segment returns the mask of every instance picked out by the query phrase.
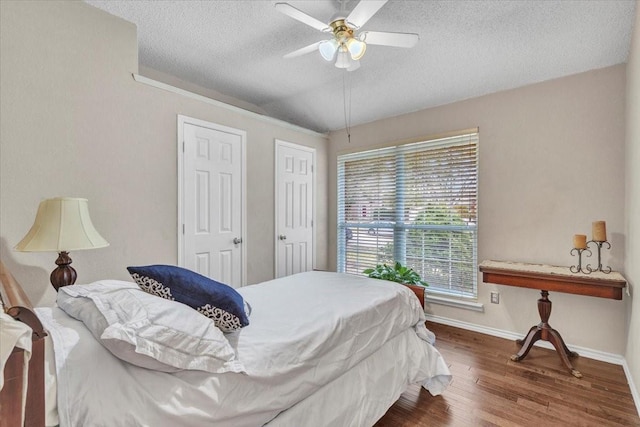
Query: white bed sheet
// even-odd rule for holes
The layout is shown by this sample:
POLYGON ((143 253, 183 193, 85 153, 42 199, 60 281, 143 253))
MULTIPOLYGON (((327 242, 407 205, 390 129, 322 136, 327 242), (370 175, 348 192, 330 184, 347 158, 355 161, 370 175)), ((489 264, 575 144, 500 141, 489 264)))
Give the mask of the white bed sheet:
POLYGON ((389 408, 411 384, 420 383, 432 390, 444 390, 451 380, 447 366, 443 358, 431 351, 436 349, 416 341, 417 337, 412 331, 407 330, 386 343, 376 352, 332 382, 326 385, 312 395, 287 410, 282 412, 266 426, 270 427, 312 427, 323 426, 358 427, 371 426, 383 416, 389 408), (430 362, 424 361, 426 356, 430 362))
MULTIPOLYGON (((400 336, 407 336, 406 352, 410 369, 403 373, 402 383, 423 382, 433 394, 439 394, 450 380, 449 370, 436 349, 425 341, 431 338, 424 325, 424 313, 412 292, 405 287, 362 277, 320 272, 310 272, 239 289, 252 306, 251 325, 228 337, 247 369, 248 374, 209 374, 198 371, 186 371, 170 374, 139 368, 116 359, 95 340, 82 324, 56 308, 37 311, 54 340, 58 386, 58 407, 61 425, 86 425, 97 424, 115 426, 143 425, 164 426, 182 425, 259 426, 271 421, 284 409, 294 407, 274 422, 300 422, 299 416, 310 413, 311 409, 304 409, 327 384, 344 382, 353 366, 362 364, 389 341, 400 336)), ((376 353, 376 364, 394 366, 403 358, 397 350, 376 353)), ((348 385, 337 386, 328 399, 346 400, 353 392, 348 385)), ((353 407, 354 412, 370 413, 368 409, 353 407)))

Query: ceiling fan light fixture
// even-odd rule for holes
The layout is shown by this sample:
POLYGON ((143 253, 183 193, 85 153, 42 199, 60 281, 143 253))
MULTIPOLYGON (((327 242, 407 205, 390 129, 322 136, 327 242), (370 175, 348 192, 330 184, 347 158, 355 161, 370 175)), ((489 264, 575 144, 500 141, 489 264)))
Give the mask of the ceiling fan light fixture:
POLYGON ((280 12, 319 31, 333 34, 332 40, 321 40, 287 54, 283 58, 294 58, 318 50, 326 62, 333 62, 336 67, 349 70, 357 69, 359 65, 358 61, 363 57, 367 49, 367 45, 377 45, 408 48, 415 46, 419 39, 419 35, 414 33, 369 31, 356 31, 363 27, 389 0, 359 0, 354 8, 347 14, 345 8, 346 3, 351 0, 336 0, 341 6, 341 11, 334 15, 329 23, 327 24, 286 3, 279 2, 275 4, 275 8, 280 12))
POLYGON ((336 52, 338 49, 338 44, 336 40, 332 39, 333 40, 328 40, 321 43, 318 47, 320 53, 323 58, 327 61, 332 61, 335 56, 336 52))
POLYGON ((351 38, 346 42, 346 46, 349 52, 352 59, 357 60, 361 59, 364 55, 366 51, 366 43, 363 42, 354 38, 351 38))
POLYGON ((349 56, 346 50, 341 48, 338 52, 337 58, 335 64, 336 67, 345 69, 350 67, 349 56))

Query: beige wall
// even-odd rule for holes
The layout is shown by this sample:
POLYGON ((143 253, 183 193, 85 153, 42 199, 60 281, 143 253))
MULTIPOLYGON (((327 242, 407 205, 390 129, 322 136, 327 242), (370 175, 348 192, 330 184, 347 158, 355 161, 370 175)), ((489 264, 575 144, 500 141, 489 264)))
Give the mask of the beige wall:
MULTIPOLYGON (((624 247, 624 140, 625 66, 620 65, 498 93, 354 127, 348 144, 343 132, 330 133, 329 168, 329 212, 336 212, 336 156, 338 152, 478 126, 480 130, 479 161, 479 260, 505 260, 570 266, 577 261, 570 254, 573 234, 591 234, 592 220, 606 220, 609 239, 614 248, 604 253, 604 263, 619 271, 623 267, 624 247)), ((554 308, 549 322, 560 331, 568 343, 619 355, 624 353, 626 341, 625 302, 551 292, 554 308)), ((479 302, 484 303, 484 313, 431 304, 427 311, 436 315, 512 332, 524 333, 539 320, 536 304, 539 291, 479 283, 479 302), (501 292, 500 305, 491 304, 489 296, 492 289, 501 292)), ((330 261, 335 267, 335 215, 330 215, 330 261)))
MULTIPOLYGON (((18 253, 12 250, 32 224, 38 204, 42 199, 57 196, 88 197, 94 225, 111 244, 108 248, 71 253, 81 283, 104 278, 128 279, 127 265, 177 262, 177 164, 176 137, 177 115, 181 114, 244 130, 247 134, 247 229, 245 235, 248 264, 248 284, 274 278, 274 138, 317 148, 317 201, 327 199, 327 138, 257 119, 135 82, 131 74, 138 71, 136 29, 134 25, 80 2, 2 1, 0 5, 1 56, 0 67, 0 255, 37 304, 47 304, 55 297, 47 279, 56 255, 52 253, 18 253)), ((320 202, 317 211, 317 261, 320 269, 326 266, 327 214, 325 204, 320 202)))
POLYGON ((625 275, 631 288, 633 299, 628 302, 629 312, 629 318, 628 337, 625 357, 636 389, 636 404, 640 412, 640 365, 640 220, 640 75, 640 7, 636 6, 636 16, 631 48, 627 68, 626 141, 626 192, 625 275))

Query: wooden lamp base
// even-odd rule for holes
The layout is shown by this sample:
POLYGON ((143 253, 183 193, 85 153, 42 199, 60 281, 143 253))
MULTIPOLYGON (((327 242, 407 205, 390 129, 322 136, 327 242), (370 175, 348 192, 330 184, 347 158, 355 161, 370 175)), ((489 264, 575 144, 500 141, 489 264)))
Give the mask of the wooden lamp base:
POLYGON ((51 283, 57 292, 60 287, 74 284, 77 278, 77 274, 74 268, 70 266, 72 260, 69 256, 68 252, 64 251, 59 252, 59 256, 55 262, 58 267, 51 272, 50 279, 51 283))

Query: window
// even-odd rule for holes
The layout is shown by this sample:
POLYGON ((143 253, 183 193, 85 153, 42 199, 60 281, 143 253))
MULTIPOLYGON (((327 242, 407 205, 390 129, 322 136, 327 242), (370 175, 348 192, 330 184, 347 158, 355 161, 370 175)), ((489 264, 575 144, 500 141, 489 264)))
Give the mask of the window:
POLYGON ((365 269, 380 263, 392 263, 398 261, 416 270, 429 285, 428 291, 453 296, 476 298, 477 294, 477 227, 478 133, 463 135, 338 156, 338 271, 359 274, 365 269))

